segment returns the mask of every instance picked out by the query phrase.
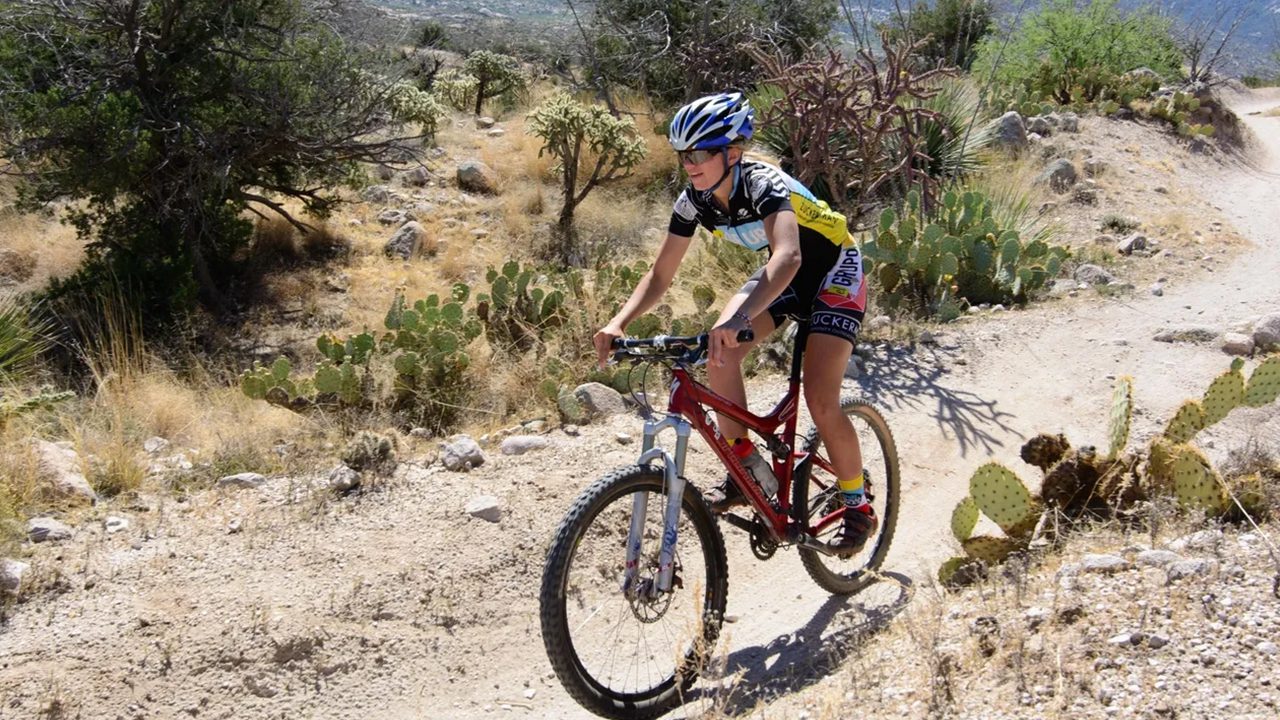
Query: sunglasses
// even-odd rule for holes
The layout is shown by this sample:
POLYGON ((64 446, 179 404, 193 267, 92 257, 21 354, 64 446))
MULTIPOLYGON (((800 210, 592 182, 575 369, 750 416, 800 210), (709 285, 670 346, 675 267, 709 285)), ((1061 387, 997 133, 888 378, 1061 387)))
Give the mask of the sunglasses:
POLYGON ((721 153, 723 149, 716 149, 708 150, 696 149, 694 150, 678 151, 677 154, 681 163, 687 165, 696 165, 704 163, 721 153))

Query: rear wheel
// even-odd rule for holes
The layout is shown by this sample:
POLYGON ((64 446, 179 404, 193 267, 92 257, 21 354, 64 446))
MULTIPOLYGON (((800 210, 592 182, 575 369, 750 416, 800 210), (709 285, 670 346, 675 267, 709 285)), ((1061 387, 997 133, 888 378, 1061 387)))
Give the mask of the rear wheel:
MULTIPOLYGON (((882 566, 894 533, 900 493, 900 475, 895 443, 887 423, 876 409, 861 399, 846 397, 841 402, 842 410, 851 421, 858 438, 867 479, 867 493, 879 521, 879 527, 860 552, 846 558, 831 556, 815 550, 800 548, 799 552, 806 571, 819 586, 833 594, 848 594, 858 591, 872 580, 872 572, 882 566)), ((793 513, 806 530, 823 542, 830 542, 840 528, 843 506, 835 475, 811 458, 797 469, 792 492, 793 513)), ((814 427, 806 436, 804 450, 815 455, 823 455, 823 441, 814 427)))
POLYGON ((718 527, 692 483, 686 483, 682 499, 671 591, 664 593, 650 592, 656 581, 666 499, 664 472, 650 466, 631 466, 610 473, 588 488, 575 502, 558 529, 547 556, 540 596, 542 633, 548 656, 560 681, 572 697, 591 712, 610 718, 653 718, 680 704, 683 694, 696 679, 717 638, 726 603, 727 565, 723 540, 718 527), (626 568, 626 547, 636 496, 647 496, 639 569, 633 591, 625 593, 622 586, 626 568))

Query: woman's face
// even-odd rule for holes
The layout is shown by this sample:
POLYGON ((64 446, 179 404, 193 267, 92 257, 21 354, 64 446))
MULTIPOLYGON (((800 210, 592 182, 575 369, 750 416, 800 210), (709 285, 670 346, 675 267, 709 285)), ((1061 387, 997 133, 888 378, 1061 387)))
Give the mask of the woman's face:
POLYGON ((715 187, 721 180, 726 171, 725 159, 731 168, 740 158, 741 152, 739 148, 731 147, 723 150, 686 153, 680 155, 680 161, 695 190, 706 191, 715 187), (705 156, 701 162, 695 162, 700 154, 705 156))

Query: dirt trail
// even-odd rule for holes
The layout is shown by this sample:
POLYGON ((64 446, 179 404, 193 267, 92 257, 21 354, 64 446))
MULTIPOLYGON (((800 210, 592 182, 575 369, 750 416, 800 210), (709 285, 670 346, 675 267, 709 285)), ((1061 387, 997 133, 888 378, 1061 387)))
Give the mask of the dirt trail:
MULTIPOLYGON (((498 456, 468 475, 410 466, 382 489, 337 501, 307 491, 308 478, 278 478, 261 490, 199 496, 181 504, 155 499, 150 510, 116 508, 133 519, 130 531, 110 535, 87 527, 62 548, 41 548, 33 560, 37 567, 63 566, 65 592, 24 605, 0 633, 0 715, 26 718, 59 701, 66 717, 143 718, 389 718, 588 718, 551 677, 538 632, 537 595, 542 555, 560 516, 578 492, 606 470, 634 460, 636 445, 618 444, 615 432, 639 433, 638 421, 620 417, 573 438, 554 431, 549 449, 521 457, 498 456), (500 525, 469 519, 460 511, 468 499, 481 492, 502 497, 507 509, 500 525)), ((881 352, 856 390, 884 409, 897 438, 904 476, 904 503, 887 570, 907 584, 923 579, 953 550, 947 523, 973 469, 990 458, 1019 467, 1025 479, 1037 477, 1016 458, 1020 443, 1038 431, 1063 432, 1076 444, 1102 443, 1113 376, 1133 375, 1138 408, 1134 443, 1150 435, 1183 399, 1198 394, 1229 360, 1216 346, 1157 343, 1151 338, 1164 327, 1197 324, 1224 328, 1280 307, 1280 181, 1280 118, 1243 113, 1280 104, 1280 100, 1250 95, 1240 101, 1240 112, 1262 141, 1257 168, 1233 168, 1201 181, 1202 190, 1255 246, 1156 298, 1139 289, 1132 297, 1059 300, 948 326, 937 345, 881 352)), ((810 581, 793 552, 782 552, 765 564, 751 557, 744 535, 727 530, 730 558, 726 673, 743 680, 730 702, 736 710, 812 683, 856 646, 856 632, 882 623, 909 591, 890 581, 851 599, 832 598, 810 581)), ((1237 413, 1218 434, 1249 431, 1280 442, 1280 416, 1260 410, 1237 413)), ((692 454, 691 478, 716 477, 706 452, 692 454)), ((714 700, 704 695, 674 717, 692 715, 714 700)), ((756 398, 777 393, 776 380, 757 386, 756 398)))

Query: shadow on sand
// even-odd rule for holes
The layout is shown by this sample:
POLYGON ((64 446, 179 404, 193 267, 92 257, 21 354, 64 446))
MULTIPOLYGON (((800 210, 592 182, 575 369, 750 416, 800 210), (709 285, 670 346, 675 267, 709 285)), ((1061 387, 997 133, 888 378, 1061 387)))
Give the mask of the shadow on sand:
POLYGON ((760 702, 781 695, 794 693, 817 683, 862 648, 867 639, 887 626, 891 620, 907 606, 913 594, 912 580, 901 574, 890 571, 855 595, 830 597, 804 626, 794 632, 779 636, 766 644, 740 648, 729 655, 715 674, 723 678, 733 678, 733 682, 694 689, 674 717, 697 717, 714 710, 728 717, 747 713, 760 702))

